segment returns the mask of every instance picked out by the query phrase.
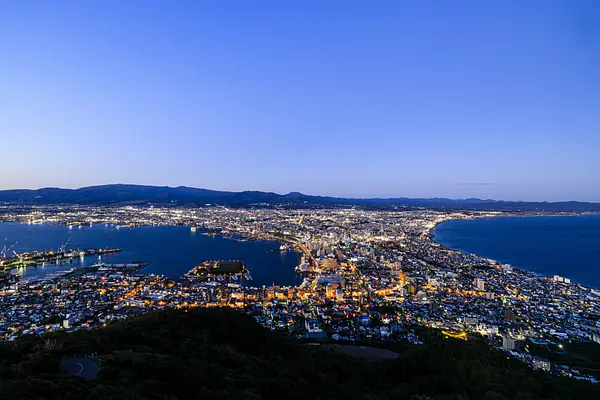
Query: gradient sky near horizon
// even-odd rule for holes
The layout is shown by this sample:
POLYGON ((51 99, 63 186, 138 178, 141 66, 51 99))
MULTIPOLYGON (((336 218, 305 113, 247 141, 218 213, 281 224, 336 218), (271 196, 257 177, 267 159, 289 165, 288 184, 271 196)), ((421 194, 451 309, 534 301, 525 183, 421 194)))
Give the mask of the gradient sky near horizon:
POLYGON ((594 0, 384 1, 321 0, 309 1, 56 1, 0 0, 0 188, 75 187, 111 183, 183 185, 223 190, 256 190, 356 197, 473 197, 515 200, 567 200, 600 201, 600 2, 594 0))

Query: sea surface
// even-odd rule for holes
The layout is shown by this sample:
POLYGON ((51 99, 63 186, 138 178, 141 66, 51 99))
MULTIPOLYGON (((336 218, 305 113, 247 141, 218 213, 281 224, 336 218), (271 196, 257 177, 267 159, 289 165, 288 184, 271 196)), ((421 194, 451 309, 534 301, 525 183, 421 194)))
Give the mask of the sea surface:
MULTIPOLYGON (((125 263, 135 261, 149 262, 141 273, 166 275, 175 278, 180 277, 196 265, 207 260, 242 260, 250 272, 253 280, 244 282, 249 286, 276 285, 288 286, 301 283, 301 277, 293 270, 300 263, 300 254, 293 251, 279 251, 280 243, 273 241, 235 241, 222 236, 205 236, 201 231, 191 232, 189 227, 158 226, 154 227, 122 228, 118 229, 112 225, 96 225, 92 227, 72 228, 48 224, 30 225, 15 223, 0 223, 0 251, 5 245, 9 247, 16 242, 14 249, 17 253, 34 250, 43 251, 56 250, 70 239, 67 249, 120 248, 123 252, 101 256, 104 263, 125 263)), ((25 277, 37 276, 83 266, 89 266, 99 261, 96 255, 83 258, 74 258, 72 264, 51 265, 21 269, 17 272, 25 277)))
POLYGON ((492 259, 547 276, 557 275, 569 278, 574 282, 600 289, 600 215, 542 217, 505 217, 447 221, 437 226, 434 232, 434 240, 446 247, 492 259))

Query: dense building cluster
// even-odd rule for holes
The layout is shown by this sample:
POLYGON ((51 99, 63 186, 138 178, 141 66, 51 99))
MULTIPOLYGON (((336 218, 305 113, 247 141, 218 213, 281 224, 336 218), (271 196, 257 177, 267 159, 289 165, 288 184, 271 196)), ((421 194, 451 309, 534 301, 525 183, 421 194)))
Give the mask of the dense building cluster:
POLYGON ((468 339, 470 335, 484 335, 493 347, 536 368, 556 374, 589 379, 578 372, 529 354, 527 345, 557 343, 571 340, 600 342, 600 292, 559 277, 544 277, 487 259, 445 248, 431 240, 432 229, 442 221, 497 215, 493 213, 418 211, 372 211, 353 209, 294 210, 259 208, 254 209, 138 207, 56 207, 5 209, 1 219, 28 223, 53 223, 73 226, 107 223, 123 226, 159 225, 185 225, 209 234, 235 235, 247 239, 272 239, 280 241, 283 249, 296 250, 303 255, 297 270, 305 279, 298 287, 253 287, 236 280, 187 276, 177 280, 128 272, 115 266, 105 266, 78 274, 69 274, 32 281, 9 279, 0 292, 0 337, 9 341, 21 334, 90 328, 103 325, 112 320, 163 308, 231 306, 251 314, 262 325, 311 340, 324 339, 340 341, 392 341, 404 339, 418 344, 420 340, 410 328, 420 326, 442 329, 446 336, 468 339))

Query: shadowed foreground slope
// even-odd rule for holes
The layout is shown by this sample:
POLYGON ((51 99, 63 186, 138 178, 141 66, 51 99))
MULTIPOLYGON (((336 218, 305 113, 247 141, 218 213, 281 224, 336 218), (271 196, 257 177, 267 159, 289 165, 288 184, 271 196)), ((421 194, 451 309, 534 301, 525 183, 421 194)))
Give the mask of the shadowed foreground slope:
POLYGON ((262 328, 249 317, 228 309, 194 309, 187 311, 175 310, 150 314, 121 322, 100 330, 55 334, 43 337, 23 336, 13 343, 0 346, 0 399, 42 398, 89 399, 121 398, 138 399, 238 398, 242 399, 281 398, 297 399, 362 398, 369 399, 418 398, 422 395, 438 398, 475 399, 600 398, 600 388, 592 384, 553 377, 532 371, 518 362, 491 352, 482 341, 466 342, 440 339, 433 331, 427 338, 424 346, 400 346, 394 350, 401 352, 399 359, 375 361, 347 357, 316 346, 307 346, 262 328), (96 355, 102 365, 95 381, 64 376, 59 373, 61 358, 75 355, 96 355))

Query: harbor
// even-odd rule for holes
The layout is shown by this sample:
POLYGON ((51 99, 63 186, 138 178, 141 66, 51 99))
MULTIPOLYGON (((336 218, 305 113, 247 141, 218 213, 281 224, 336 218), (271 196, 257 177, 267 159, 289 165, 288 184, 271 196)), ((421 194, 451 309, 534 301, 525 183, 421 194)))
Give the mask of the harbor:
POLYGON ((22 253, 18 253, 5 245, 0 256, 0 272, 6 272, 16 268, 22 268, 44 266, 48 264, 61 264, 72 263, 74 258, 83 258, 89 256, 111 254, 121 252, 121 249, 116 248, 106 249, 67 250, 64 247, 57 251, 41 251, 33 250, 22 253), (13 256, 7 256, 10 250, 13 252, 13 256))
POLYGON ((135 274, 148 265, 146 262, 137 261, 129 263, 109 264, 103 262, 101 256, 98 257, 98 262, 92 266, 79 268, 74 268, 61 275, 64 278, 70 278, 82 276, 88 274, 94 274, 99 273, 103 274, 108 273, 116 273, 135 274))
MULTIPOLYGON (((21 254, 33 249, 57 252, 62 244, 71 239, 66 248, 93 249, 123 249, 119 253, 102 254, 102 258, 105 263, 116 264, 129 263, 133 260, 142 260, 149 263, 140 273, 160 275, 178 279, 195 266, 206 260, 241 260, 251 274, 251 280, 244 278, 244 284, 258 286, 275 284, 284 286, 298 284, 302 282, 302 276, 294 271, 300 260, 300 254, 291 247, 288 251, 280 251, 281 242, 272 240, 262 240, 250 239, 246 241, 236 241, 219 234, 222 229, 198 228, 196 232, 192 232, 190 226, 199 226, 192 223, 187 226, 152 226, 153 220, 144 221, 146 226, 133 229, 116 229, 116 225, 127 225, 127 220, 120 220, 116 223, 107 225, 100 221, 93 221, 93 225, 71 230, 65 225, 52 224, 0 223, 0 238, 4 240, 0 245, 0 251, 5 244, 9 248, 18 240, 17 245, 12 249, 21 254)), ((36 268, 14 268, 11 273, 23 278, 40 278, 48 274, 57 273, 75 268, 86 268, 96 263, 97 253, 95 257, 74 257, 71 262, 47 263, 36 268)), ((233 282, 241 283, 240 278, 236 276, 231 278, 220 277, 233 282)))

